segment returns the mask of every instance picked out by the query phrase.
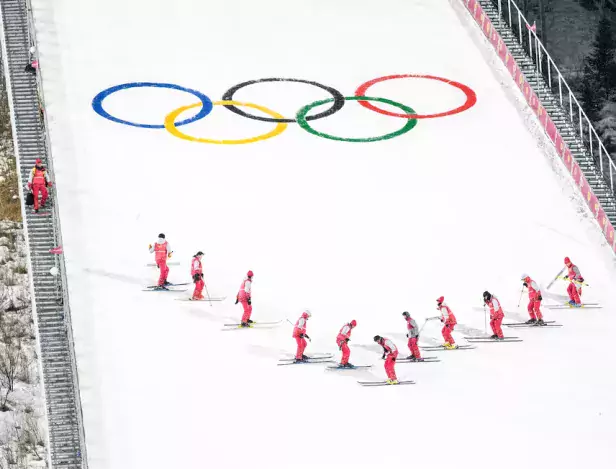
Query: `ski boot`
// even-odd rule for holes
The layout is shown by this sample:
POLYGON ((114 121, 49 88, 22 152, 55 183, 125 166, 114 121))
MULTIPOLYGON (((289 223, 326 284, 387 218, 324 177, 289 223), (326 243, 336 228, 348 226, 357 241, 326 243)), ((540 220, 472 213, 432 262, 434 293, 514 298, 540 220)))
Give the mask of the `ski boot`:
POLYGON ((447 342, 444 344, 444 348, 451 350, 459 348, 458 347, 458 346, 454 344, 451 344, 447 342))
POLYGON ((302 356, 302 360, 305 360, 303 361, 310 359, 310 357, 304 354, 302 356))
POLYGON ((543 319, 538 319, 540 320, 537 320, 536 324, 539 326, 545 326, 546 324, 543 319))
POLYGON ((504 340, 504 337, 499 337, 497 336, 495 340, 501 341, 504 340))
POLYGON ((387 384, 394 385, 399 384, 398 380, 396 379, 387 379, 387 384))
POLYGON ((538 321, 534 318, 533 318, 529 319, 529 320, 524 323, 526 324, 534 324, 538 321))
POLYGON ((494 334, 489 337, 492 339, 497 339, 498 337, 498 335, 496 334, 494 334))
POLYGON ((294 363, 305 363, 308 361, 304 358, 300 358, 302 359, 295 358, 294 363))
POLYGON ((406 359, 412 361, 414 361, 415 358, 414 355, 410 354, 412 355, 407 356, 406 359))
POLYGON ((342 364, 341 367, 346 368, 352 369, 356 367, 355 366, 349 363, 345 363, 347 364, 342 364))
POLYGON ((170 290, 165 286, 163 285, 159 285, 155 287, 151 290, 158 291, 162 291, 162 290, 166 291, 170 290))
POLYGON ((247 322, 249 324, 255 324, 253 323, 255 322, 250 319, 248 319, 247 322))
POLYGON ((240 327, 244 328, 248 328, 253 327, 247 322, 242 322, 240 326, 240 327))
POLYGON ((419 357, 415 357, 411 360, 414 362, 423 362, 424 360, 424 358, 419 357))

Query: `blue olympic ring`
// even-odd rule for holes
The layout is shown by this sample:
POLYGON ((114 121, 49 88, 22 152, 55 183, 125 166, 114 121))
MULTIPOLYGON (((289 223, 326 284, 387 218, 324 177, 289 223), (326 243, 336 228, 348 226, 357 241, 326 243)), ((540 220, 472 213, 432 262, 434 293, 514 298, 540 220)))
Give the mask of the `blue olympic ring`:
POLYGON ((165 125, 153 125, 136 123, 120 119, 109 114, 103 107, 103 100, 110 95, 118 91, 131 88, 152 87, 173 89, 189 93, 197 97, 202 102, 201 110, 194 116, 188 119, 175 123, 175 126, 185 125, 199 120, 207 116, 213 110, 213 104, 210 98, 198 91, 173 84, 167 83, 143 82, 133 82, 114 86, 102 91, 95 96, 92 102, 93 110, 101 116, 111 121, 135 127, 155 129, 164 129, 165 125))

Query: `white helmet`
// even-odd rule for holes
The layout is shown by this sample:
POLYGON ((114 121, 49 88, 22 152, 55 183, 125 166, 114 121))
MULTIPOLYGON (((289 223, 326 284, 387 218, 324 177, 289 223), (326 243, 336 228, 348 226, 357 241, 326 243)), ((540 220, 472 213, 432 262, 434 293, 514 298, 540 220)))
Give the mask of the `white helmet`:
POLYGON ((311 313, 308 309, 304 309, 304 311, 303 316, 304 314, 309 318, 311 317, 311 313))
POLYGON ((525 273, 521 275, 520 280, 524 281, 524 280, 529 276, 525 273))

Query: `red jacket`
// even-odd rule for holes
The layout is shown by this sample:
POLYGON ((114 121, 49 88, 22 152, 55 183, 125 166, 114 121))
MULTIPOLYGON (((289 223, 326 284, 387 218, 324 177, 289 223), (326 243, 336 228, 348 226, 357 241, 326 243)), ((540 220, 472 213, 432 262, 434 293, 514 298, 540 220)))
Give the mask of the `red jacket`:
POLYGON ((349 339, 352 331, 352 326, 348 323, 343 326, 339 332, 338 336, 337 334, 336 342, 337 342, 339 346, 341 342, 346 341, 346 339, 349 339))
POLYGON ((307 320, 308 316, 307 313, 303 313, 301 317, 299 318, 295 324, 292 337, 296 338, 306 334, 306 330, 307 320))
POLYGON ((453 313, 449 307, 446 304, 442 303, 437 309, 440 311, 441 315, 441 321, 447 325, 455 326, 457 323, 457 321, 453 313))
POLYGON ((529 300, 534 301, 539 301, 538 297, 542 294, 541 293, 540 289, 537 283, 531 279, 530 280, 530 277, 528 282, 526 282, 529 293, 529 300))
POLYGON ((168 255, 168 242, 166 241, 163 243, 154 243, 155 260, 158 262, 166 260, 168 255))
POLYGON ((201 274, 203 273, 201 260, 198 257, 194 257, 191 264, 191 277, 194 277, 196 273, 197 274, 201 274))
POLYGON ((490 318, 493 319, 504 317, 504 313, 500 304, 499 300, 494 296, 492 296, 490 301, 487 301, 486 304, 490 309, 490 318))

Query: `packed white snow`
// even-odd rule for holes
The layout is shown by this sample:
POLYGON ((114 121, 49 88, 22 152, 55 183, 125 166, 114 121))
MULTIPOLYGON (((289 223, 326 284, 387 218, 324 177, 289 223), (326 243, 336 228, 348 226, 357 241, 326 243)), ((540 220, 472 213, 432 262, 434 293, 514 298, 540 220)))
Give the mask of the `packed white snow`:
MULTIPOLYGON (((133 1, 33 0, 61 217, 90 469, 251 468, 443 467, 478 468, 599 467, 609 460, 616 416, 613 342, 616 272, 611 251, 506 71, 458 0, 317 0, 133 1), (130 127, 106 120, 92 110, 91 101, 103 89, 129 82, 164 82, 196 90, 216 101, 230 88, 245 81, 276 77, 316 81, 350 97, 363 82, 392 74, 428 74, 460 82, 476 91, 477 104, 463 113, 421 121, 409 133, 381 142, 349 143, 320 138, 292 123, 277 137, 245 145, 214 145, 181 140, 164 130, 130 127), (484 333, 483 290, 497 294, 508 311, 505 322, 527 319, 525 295, 517 309, 523 272, 545 285, 559 272, 568 255, 590 284, 582 299, 602 302, 604 309, 545 311, 563 328, 504 330, 525 342, 479 345, 476 350, 424 353, 442 357, 440 364, 398 364, 398 378, 416 380, 414 386, 363 388, 357 379, 385 379, 379 348, 371 340, 376 333, 390 338, 407 354, 403 311, 408 310, 419 321, 436 314, 435 299, 443 294, 463 330, 484 333), (370 371, 326 372, 323 365, 276 366, 279 358, 296 350, 289 322, 275 329, 221 331, 223 323, 238 321, 242 310, 233 299, 247 270, 254 270, 253 320, 297 319, 305 307, 310 309, 308 352, 338 352, 334 339, 345 321, 358 320, 351 339, 351 363, 375 365, 370 371), (208 293, 228 299, 213 305, 175 301, 190 294, 142 292, 158 278, 147 247, 163 231, 175 250, 170 281, 190 282, 189 258, 202 249, 208 293)), ((159 126, 173 109, 198 102, 194 96, 171 89, 140 88, 120 91, 106 98, 105 109, 118 118, 159 126)), ((411 78, 380 82, 369 89, 368 96, 393 100, 422 113, 442 112, 462 105, 465 95, 446 84, 427 79, 411 78)), ((309 123, 319 131, 343 137, 372 137, 399 130, 408 120, 378 114, 349 99, 338 113, 309 123)), ((311 102, 330 98, 328 92, 303 83, 258 83, 238 90, 235 99, 263 106, 289 118, 311 102)), ((178 129, 201 138, 242 139, 272 131, 276 124, 251 120, 215 105, 209 117, 178 129)), ((434 321, 422 331, 422 343, 441 343, 440 323, 434 321)), ((563 298, 566 285, 559 281, 550 290, 563 298)), ((403 112, 386 104, 372 103, 392 112, 403 112)))

